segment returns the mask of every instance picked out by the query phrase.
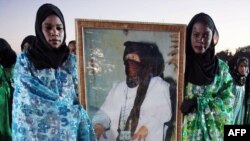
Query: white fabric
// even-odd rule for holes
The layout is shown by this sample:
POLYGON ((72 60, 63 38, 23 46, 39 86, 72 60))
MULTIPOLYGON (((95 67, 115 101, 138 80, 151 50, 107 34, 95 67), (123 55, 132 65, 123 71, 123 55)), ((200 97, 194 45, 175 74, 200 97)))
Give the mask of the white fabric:
MULTIPOLYGON (((163 124, 171 119, 172 114, 171 109, 171 104, 169 90, 169 84, 163 80, 159 77, 155 77, 151 79, 147 93, 145 98, 141 107, 140 116, 137 128, 135 134, 142 125, 146 126, 148 130, 148 134, 146 138, 147 141, 162 141, 163 137, 163 124)), ((112 134, 116 138, 118 135, 117 129, 118 129, 119 120, 121 109, 126 104, 126 118, 127 118, 133 106, 134 101, 136 96, 136 92, 138 87, 132 88, 128 88, 125 81, 117 84, 114 84, 107 97, 104 103, 93 119, 93 124, 98 123, 104 123, 105 129, 110 128, 106 125, 110 125, 111 133, 107 134, 112 134), (100 113, 105 113, 108 119, 100 121, 96 121, 100 115, 100 113), (105 123, 111 121, 110 124, 105 123), (127 100, 125 99, 127 94, 127 100)), ((116 139, 109 138, 105 140, 111 141, 116 139)))

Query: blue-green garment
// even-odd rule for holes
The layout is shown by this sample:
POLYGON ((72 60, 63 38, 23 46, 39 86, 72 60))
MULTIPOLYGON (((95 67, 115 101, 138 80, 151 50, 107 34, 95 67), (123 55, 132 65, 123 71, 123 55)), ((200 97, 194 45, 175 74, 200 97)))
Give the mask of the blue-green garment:
POLYGON ((197 96, 197 107, 195 112, 184 116, 184 119, 182 131, 182 140, 185 141, 223 141, 224 131, 224 125, 232 124, 233 108, 234 100, 234 96, 232 92, 232 84, 233 86, 232 78, 228 70, 228 67, 223 61, 219 60, 219 69, 212 83, 209 85, 198 86, 191 83, 187 83, 184 94, 186 99, 190 99, 197 96))
POLYGON ((237 125, 242 125, 244 124, 245 108, 245 85, 241 86, 234 84, 233 89, 233 93, 235 96, 234 108, 233 123, 237 125))
POLYGON ((56 69, 51 68, 38 70, 28 60, 26 52, 22 52, 18 57, 14 70, 14 84, 15 88, 13 102, 13 110, 12 114, 13 120, 12 126, 13 140, 18 141, 32 141, 30 140, 39 141, 92 141, 96 139, 92 125, 86 112, 78 102, 77 93, 78 92, 77 87, 78 82, 77 75, 76 59, 75 55, 70 55, 62 65, 56 69))

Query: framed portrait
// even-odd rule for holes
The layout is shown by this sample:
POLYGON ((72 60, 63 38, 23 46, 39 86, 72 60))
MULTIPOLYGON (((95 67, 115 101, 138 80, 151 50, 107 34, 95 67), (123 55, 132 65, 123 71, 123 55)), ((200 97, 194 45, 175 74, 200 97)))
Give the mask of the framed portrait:
POLYGON ((184 80, 185 50, 184 51, 186 25, 180 24, 150 23, 131 21, 115 21, 103 20, 81 19, 76 19, 76 33, 77 55, 79 83, 79 98, 81 103, 84 107, 93 123, 94 127, 100 123, 107 133, 103 140, 110 137, 109 141, 116 140, 128 140, 138 133, 144 131, 147 133, 146 140, 150 140, 149 137, 156 139, 150 133, 154 132, 160 140, 181 141, 181 133, 182 115, 179 109, 182 101, 184 80))

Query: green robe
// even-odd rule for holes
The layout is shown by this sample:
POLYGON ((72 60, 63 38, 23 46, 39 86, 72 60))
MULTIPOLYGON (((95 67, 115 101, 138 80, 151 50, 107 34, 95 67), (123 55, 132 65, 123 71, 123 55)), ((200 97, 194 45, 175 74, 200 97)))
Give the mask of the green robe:
POLYGON ((245 85, 241 86, 235 84, 233 87, 233 92, 235 96, 234 109, 234 113, 233 118, 234 124, 239 125, 243 125, 244 123, 245 107, 245 85))
POLYGON ((182 131, 182 140, 185 141, 223 141, 224 131, 224 125, 232 124, 233 108, 234 100, 234 96, 232 92, 232 84, 233 86, 232 78, 228 70, 228 66, 223 61, 219 60, 219 69, 212 83, 209 85, 198 86, 188 82, 186 86, 185 85, 185 90, 184 94, 186 99, 190 99, 197 96, 197 107, 194 112, 184 116, 182 131))
POLYGON ((10 84, 9 82, 10 78, 10 71, 7 70, 0 65, 0 140, 8 141, 11 140, 11 108, 12 104, 11 101, 10 84))

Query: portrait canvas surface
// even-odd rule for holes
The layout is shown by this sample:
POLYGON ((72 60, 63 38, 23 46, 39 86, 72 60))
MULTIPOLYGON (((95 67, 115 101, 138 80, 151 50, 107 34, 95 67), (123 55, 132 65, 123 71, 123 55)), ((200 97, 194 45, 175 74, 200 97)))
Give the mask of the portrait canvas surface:
MULTIPOLYGON (((165 140, 181 140, 181 126, 182 116, 179 110, 181 100, 182 102, 184 75, 184 57, 185 29, 186 25, 176 24, 151 23, 118 21, 105 21, 85 19, 77 19, 76 22, 77 59, 78 63, 79 85, 79 95, 80 101, 87 111, 91 119, 92 119, 104 102, 114 84, 124 81, 126 78, 123 56, 125 48, 124 43, 128 41, 153 43, 157 45, 163 57, 165 66, 163 73, 164 74, 163 78, 169 85, 172 110, 172 120, 166 123, 168 129, 171 130, 171 133, 164 133, 167 139, 165 140), (176 51, 176 55, 172 55, 174 51, 176 51), (173 61, 174 57, 178 60, 173 61)), ((160 112, 166 107, 162 107, 162 109, 154 109, 160 112)), ((124 94, 123 89, 119 93, 124 94)))

